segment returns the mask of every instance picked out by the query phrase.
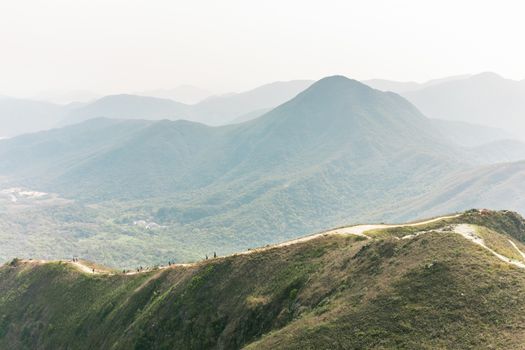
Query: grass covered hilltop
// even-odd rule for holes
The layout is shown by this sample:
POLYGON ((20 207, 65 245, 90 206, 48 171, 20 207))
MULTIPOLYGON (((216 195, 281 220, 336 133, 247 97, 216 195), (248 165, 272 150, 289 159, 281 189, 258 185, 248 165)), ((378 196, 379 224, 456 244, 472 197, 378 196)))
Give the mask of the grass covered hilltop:
POLYGON ((252 252, 135 274, 109 272, 91 273, 70 262, 47 262, 15 260, 0 267, 0 349, 363 349, 421 349, 454 348, 469 349, 522 348, 525 341, 525 220, 516 214, 506 211, 472 211, 418 225, 388 227, 344 228, 293 243, 264 248, 252 252))

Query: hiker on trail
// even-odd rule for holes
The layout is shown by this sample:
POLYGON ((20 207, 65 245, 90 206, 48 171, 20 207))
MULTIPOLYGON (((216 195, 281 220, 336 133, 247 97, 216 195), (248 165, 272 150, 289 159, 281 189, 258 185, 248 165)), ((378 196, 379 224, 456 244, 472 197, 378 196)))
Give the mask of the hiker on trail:
POLYGON ((214 254, 214 258, 218 257, 217 256, 215 251, 214 254))
POLYGON ((207 261, 208 259, 208 255, 206 253, 205 258, 207 261))
POLYGON ((92 268, 92 272, 95 273, 95 268, 92 268))

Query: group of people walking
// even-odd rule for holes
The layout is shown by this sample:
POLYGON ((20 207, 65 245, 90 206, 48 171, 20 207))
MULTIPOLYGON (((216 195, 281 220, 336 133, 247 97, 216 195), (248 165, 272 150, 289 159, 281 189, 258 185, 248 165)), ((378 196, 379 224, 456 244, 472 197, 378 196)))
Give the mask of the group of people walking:
MULTIPOLYGON (((141 266, 140 266, 135 269, 137 273, 147 270, 151 270, 148 268, 144 268, 141 266)), ((176 263, 169 260, 167 266, 171 266, 176 264, 176 263)), ((74 262, 79 262, 79 260, 77 257, 73 257, 71 261, 74 262)), ((123 269, 121 273, 126 274, 130 272, 130 270, 123 269)), ((215 251, 213 253, 213 258, 217 258, 217 255, 215 251)), ((207 260, 210 259, 209 258, 207 254, 205 256, 206 261, 207 260)), ((95 273, 95 268, 92 268, 92 273, 95 273)))

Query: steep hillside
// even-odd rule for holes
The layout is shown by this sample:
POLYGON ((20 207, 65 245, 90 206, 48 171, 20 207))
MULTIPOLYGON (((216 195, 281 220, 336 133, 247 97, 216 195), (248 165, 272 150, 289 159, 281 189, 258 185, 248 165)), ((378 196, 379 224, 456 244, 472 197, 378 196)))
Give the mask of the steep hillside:
POLYGON ((103 153, 120 144, 140 130, 148 126, 151 122, 143 121, 123 121, 98 118, 84 124, 71 126, 61 129, 54 129, 46 132, 24 135, 3 141, 0 146, 0 168, 4 169, 4 173, 10 173, 22 183, 27 185, 36 180, 41 184, 48 182, 84 162, 98 153, 103 153), (25 178, 29 178, 28 182, 24 182, 25 178))
POLYGON ((298 243, 266 248, 247 254, 207 260, 188 266, 177 265, 152 271, 133 274, 106 272, 95 266, 96 274, 79 270, 80 264, 63 262, 47 263, 15 260, 0 268, 0 347, 16 350, 28 348, 51 349, 133 349, 172 348, 197 349, 296 349, 300 348, 331 349, 366 348, 370 349, 411 348, 519 348, 525 340, 523 313, 525 309, 525 274, 523 252, 524 223, 522 218, 510 212, 470 211, 459 216, 418 225, 400 226, 356 234, 325 234, 298 243))
POLYGON ((461 210, 468 207, 477 206, 498 209, 510 208, 521 213, 525 213, 525 184, 523 180, 525 176, 525 161, 490 165, 461 172, 439 180, 436 187, 432 192, 413 200, 409 203, 400 203, 406 209, 405 215, 412 215, 416 212, 420 215, 433 215, 445 211, 461 210))

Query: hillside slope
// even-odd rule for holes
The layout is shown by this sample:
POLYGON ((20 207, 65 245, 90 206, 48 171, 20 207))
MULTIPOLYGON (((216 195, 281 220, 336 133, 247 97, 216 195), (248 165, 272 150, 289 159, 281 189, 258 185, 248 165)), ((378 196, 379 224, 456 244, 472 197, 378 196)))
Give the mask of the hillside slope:
POLYGON ((61 257, 76 254, 111 265, 129 266, 138 262, 157 263, 170 259, 192 260, 216 250, 224 254, 293 237, 336 224, 391 220, 405 221, 422 216, 413 199, 438 192, 441 180, 472 169, 474 156, 457 146, 444 140, 432 122, 398 94, 381 92, 348 78, 335 76, 320 80, 294 98, 253 121, 217 128, 185 121, 141 121, 96 119, 65 128, 0 142, 0 178, 6 199, 0 212, 0 229, 11 234, 3 234, 4 243, 0 248, 0 257, 7 259, 20 252, 35 258, 61 257), (76 205, 40 201, 8 201, 13 190, 20 187, 55 195, 76 205))
POLYGON ((467 207, 477 206, 498 209, 510 208, 521 213, 525 213, 525 184, 523 180, 525 176, 525 160, 520 162, 489 165, 464 171, 438 181, 436 189, 424 195, 401 204, 406 210, 405 215, 412 215, 416 212, 420 215, 434 215, 440 212, 462 210, 467 207))
POLYGON ((525 143, 521 141, 510 139, 503 139, 491 142, 470 149, 485 159, 488 164, 492 163, 515 162, 525 160, 525 143))
POLYGON ((14 349, 36 348, 43 349, 162 349, 173 348, 196 349, 230 349, 247 348, 260 349, 437 348, 519 348, 525 340, 524 323, 525 269, 498 258, 498 254, 523 263, 525 225, 522 218, 510 212, 470 211, 459 216, 422 225, 363 232, 369 238, 353 235, 329 235, 290 245, 265 249, 249 254, 206 260, 191 266, 173 266, 165 269, 130 275, 119 273, 111 275, 83 273, 67 263, 12 262, 0 268, 0 347, 14 349), (461 233, 464 227, 471 227, 475 239, 482 240, 483 246, 461 233))

